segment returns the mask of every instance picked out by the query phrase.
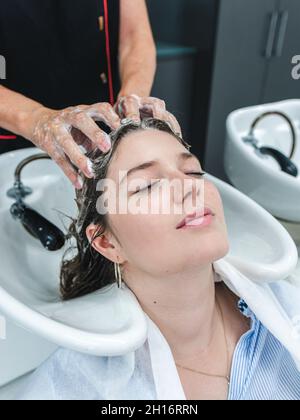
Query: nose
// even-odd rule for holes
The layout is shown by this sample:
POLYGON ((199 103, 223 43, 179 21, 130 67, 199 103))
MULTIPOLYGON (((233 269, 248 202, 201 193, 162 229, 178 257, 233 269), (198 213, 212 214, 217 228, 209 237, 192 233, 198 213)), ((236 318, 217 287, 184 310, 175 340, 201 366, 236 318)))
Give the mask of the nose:
POLYGON ((176 176, 177 182, 174 183, 175 187, 173 190, 174 192, 173 200, 175 205, 182 206, 187 206, 187 208, 191 208, 191 206, 200 207, 204 205, 204 180, 190 176, 181 173, 176 176))

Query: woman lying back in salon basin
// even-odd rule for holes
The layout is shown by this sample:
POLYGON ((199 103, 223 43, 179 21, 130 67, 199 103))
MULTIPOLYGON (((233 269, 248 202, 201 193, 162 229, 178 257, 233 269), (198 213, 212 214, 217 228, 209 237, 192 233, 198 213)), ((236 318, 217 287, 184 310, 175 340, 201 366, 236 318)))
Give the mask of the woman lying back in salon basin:
MULTIPOLYGON (((152 118, 144 118, 140 124, 127 123, 111 133, 112 147, 107 153, 91 152, 96 179, 85 178, 83 189, 77 191, 78 217, 70 227, 70 232, 77 240, 78 254, 70 260, 64 259, 61 272, 61 293, 64 300, 86 295, 116 281, 114 267, 120 269, 117 276, 135 295, 153 328, 161 334, 171 351, 169 363, 174 369, 176 382, 172 383, 162 357, 159 377, 154 372, 149 355, 148 339, 136 352, 132 370, 127 369, 129 360, 126 356, 96 357, 61 348, 55 351, 31 376, 18 399, 160 399, 159 389, 165 385, 170 388, 182 385, 183 397, 190 400, 231 400, 300 399, 300 374, 289 352, 261 323, 249 306, 217 278, 213 263, 228 254, 229 245, 221 198, 215 185, 205 178, 199 161, 189 150, 189 145, 173 132, 168 123, 152 118), (100 214, 97 209, 96 183, 104 177, 115 182, 120 193, 119 171, 128 171, 127 178, 128 185, 142 179, 145 186, 127 191, 129 198, 139 199, 145 208, 160 196, 153 194, 162 182, 177 180, 181 185, 187 180, 188 189, 174 189, 169 198, 172 209, 185 207, 185 213, 154 214, 150 210, 141 214, 100 214), (203 186, 205 194, 202 210, 206 217, 181 222, 201 192, 203 186), (139 165, 137 170, 128 172, 139 165)), ((161 348, 155 348, 151 350, 160 354, 161 348)))

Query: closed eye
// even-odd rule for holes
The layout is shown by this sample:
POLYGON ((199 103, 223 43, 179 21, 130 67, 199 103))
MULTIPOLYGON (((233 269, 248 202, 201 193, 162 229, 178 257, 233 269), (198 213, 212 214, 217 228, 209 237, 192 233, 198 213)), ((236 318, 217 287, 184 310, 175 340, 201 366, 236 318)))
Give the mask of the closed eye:
POLYGON ((202 176, 206 174, 206 172, 191 172, 187 173, 187 175, 202 176))
MULTIPOLYGON (((158 181, 148 185, 145 187, 134 192, 134 194, 148 190, 149 192, 152 188, 152 187, 160 182, 160 180, 158 181)), ((207 173, 205 172, 188 172, 187 175, 198 176, 200 177, 205 175, 207 173)))
POLYGON ((151 189, 154 185, 159 183, 160 181, 160 180, 156 182, 155 182, 151 184, 150 184, 144 188, 140 189, 138 189, 138 190, 134 192, 134 194, 148 190, 148 191, 151 190, 151 189))

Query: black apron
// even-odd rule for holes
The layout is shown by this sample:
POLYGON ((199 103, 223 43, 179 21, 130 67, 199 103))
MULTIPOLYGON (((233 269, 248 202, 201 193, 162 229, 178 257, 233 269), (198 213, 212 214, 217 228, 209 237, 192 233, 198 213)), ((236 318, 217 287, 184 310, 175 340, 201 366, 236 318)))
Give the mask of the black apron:
MULTIPOLYGON (((55 109, 62 109, 69 106, 83 104, 92 104, 98 102, 114 102, 120 87, 118 68, 118 52, 119 38, 120 0, 0 0, 0 55, 4 55, 6 62, 6 80, 0 80, 1 84, 30 98, 35 100, 48 107, 55 109)), ((13 137, 12 133, 0 128, 0 153, 10 150, 26 147, 32 147, 32 143, 20 137, 4 140, 5 136, 13 137)))

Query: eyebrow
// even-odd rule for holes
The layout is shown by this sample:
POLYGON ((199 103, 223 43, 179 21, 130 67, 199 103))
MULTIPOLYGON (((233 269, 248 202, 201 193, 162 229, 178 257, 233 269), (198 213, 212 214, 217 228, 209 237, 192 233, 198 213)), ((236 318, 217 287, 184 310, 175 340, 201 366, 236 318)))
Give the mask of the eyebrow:
MULTIPOLYGON (((126 177, 127 179, 132 173, 155 166, 160 162, 157 160, 153 160, 151 161, 145 162, 139 165, 128 170, 127 173, 122 179, 120 183, 121 184, 122 184, 126 177)), ((196 159, 199 163, 197 156, 192 153, 188 152, 183 152, 177 155, 177 160, 183 160, 185 161, 191 159, 196 159)))

